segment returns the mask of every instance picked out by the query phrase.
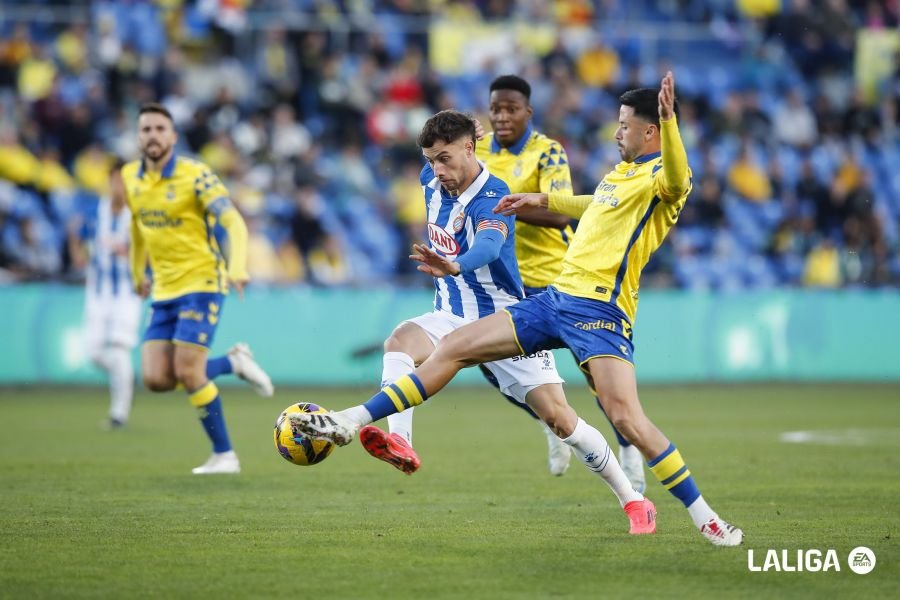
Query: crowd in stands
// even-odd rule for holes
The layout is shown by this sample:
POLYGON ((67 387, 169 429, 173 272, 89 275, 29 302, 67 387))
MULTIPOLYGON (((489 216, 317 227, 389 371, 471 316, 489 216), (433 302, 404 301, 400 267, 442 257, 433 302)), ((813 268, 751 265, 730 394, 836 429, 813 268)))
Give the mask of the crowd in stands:
MULTIPOLYGON (((424 1, 214 0, 174 1, 125 0, 70 5, 63 23, 23 19, 0 23, 0 282, 39 280, 78 281, 83 276, 79 232, 107 185, 106 173, 115 157, 136 158, 136 110, 143 102, 160 100, 170 109, 180 133, 178 151, 206 161, 226 183, 250 230, 250 272, 256 285, 369 285, 382 282, 426 284, 407 259, 409 245, 423 236, 425 213, 417 176, 422 162, 414 137, 429 115, 446 107, 470 111, 485 123, 489 83, 496 75, 516 72, 532 82, 536 126, 567 148, 576 193, 588 193, 619 158, 613 139, 620 93, 629 88, 657 85, 664 69, 673 68, 681 107, 680 124, 693 172, 694 189, 677 226, 648 269, 644 284, 699 289, 738 289, 781 286, 880 287, 900 283, 900 32, 900 2, 889 1, 725 0, 566 0, 424 1)), ((53 9, 53 0, 32 3, 53 9)))

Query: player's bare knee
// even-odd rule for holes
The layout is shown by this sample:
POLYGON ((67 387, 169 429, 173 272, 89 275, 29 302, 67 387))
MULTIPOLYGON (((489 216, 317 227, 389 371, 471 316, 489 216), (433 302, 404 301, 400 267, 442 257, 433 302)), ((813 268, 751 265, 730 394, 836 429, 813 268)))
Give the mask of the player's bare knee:
POLYGON ((152 392, 167 392, 173 390, 176 385, 176 380, 164 377, 161 377, 156 374, 149 374, 145 373, 142 378, 144 386, 146 389, 152 392))
POLYGON ((402 338, 392 333, 383 343, 383 350, 385 353, 390 352, 407 352, 406 344, 404 344, 402 338))

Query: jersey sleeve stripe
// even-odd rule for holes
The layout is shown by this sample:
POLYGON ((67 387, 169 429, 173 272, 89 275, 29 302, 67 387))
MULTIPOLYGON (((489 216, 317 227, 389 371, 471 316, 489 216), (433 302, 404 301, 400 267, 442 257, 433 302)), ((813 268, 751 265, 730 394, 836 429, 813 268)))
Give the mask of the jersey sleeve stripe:
POLYGON ((508 236, 508 227, 503 221, 495 220, 484 220, 479 222, 476 228, 476 233, 483 230, 492 229, 500 231, 505 240, 508 236))
POLYGON ((627 271, 630 250, 639 238, 655 208, 660 202, 659 197, 654 197, 631 237, 625 250, 622 261, 616 276, 614 289, 609 302, 615 304, 621 291, 621 285, 627 271))

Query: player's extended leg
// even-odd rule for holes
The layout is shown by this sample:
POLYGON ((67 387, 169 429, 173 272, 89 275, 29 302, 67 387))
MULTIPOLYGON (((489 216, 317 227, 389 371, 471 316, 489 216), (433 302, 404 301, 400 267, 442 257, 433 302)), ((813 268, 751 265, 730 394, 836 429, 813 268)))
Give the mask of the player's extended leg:
POLYGON ((643 494, 646 487, 646 483, 644 471, 644 461, 639 449, 630 442, 620 433, 606 413, 599 398, 592 378, 588 372, 583 372, 588 386, 594 396, 597 405, 609 423, 619 444, 619 461, 622 468, 635 490, 643 494))
POLYGON ((274 387, 269 376, 255 360, 249 346, 245 343, 237 343, 231 347, 225 355, 207 359, 206 374, 209 379, 213 380, 221 376, 233 373, 250 384, 258 395, 265 397, 271 397, 274 392, 274 387))
POLYGON ((679 451, 645 415, 638 398, 636 378, 632 364, 614 357, 597 357, 589 360, 588 365, 606 413, 619 431, 641 451, 654 475, 687 509, 693 521, 703 536, 715 545, 736 546, 742 542, 743 532, 723 520, 711 509, 702 496, 679 451))
POLYGON ((614 493, 628 516, 631 524, 630 533, 635 534, 655 533, 656 529, 656 510, 652 502, 633 489, 630 482, 618 463, 603 435, 595 428, 580 419, 567 402, 561 384, 546 384, 529 391, 525 399, 539 417, 575 454, 584 463, 588 469, 602 478, 614 493))
POLYGON ((443 338, 429 358, 422 363, 413 373, 400 378, 383 389, 365 403, 342 411, 320 415, 308 415, 304 413, 293 413, 289 416, 296 434, 331 441, 339 445, 349 444, 362 426, 420 404, 446 386, 459 371, 468 366, 515 356, 521 354, 508 314, 503 312, 491 315, 459 328, 443 338))
POLYGON ((240 471, 239 461, 232 448, 225 422, 221 401, 217 387, 206 375, 207 349, 201 346, 178 344, 174 350, 174 369, 177 380, 188 391, 190 403, 197 408, 201 423, 212 444, 213 454, 206 463, 192 470, 193 474, 236 473, 240 471))
MULTIPOLYGON (((413 474, 421 465, 420 459, 412 448, 412 422, 414 409, 412 407, 400 412, 388 416, 388 433, 372 425, 364 427, 360 430, 360 441, 366 451, 374 457, 384 461, 407 474, 413 474)), ((384 342, 383 368, 381 386, 388 386, 400 378, 414 371, 416 365, 424 361, 434 351, 434 345, 426 332, 419 325, 408 321, 400 324, 384 342)))
POLYGON ((497 379, 486 365, 477 365, 485 378, 509 403, 521 409, 534 419, 539 422, 547 440, 548 448, 548 468, 552 475, 560 476, 565 473, 569 465, 571 453, 568 446, 562 442, 558 436, 550 429, 526 403, 520 402, 513 397, 503 392, 497 379))

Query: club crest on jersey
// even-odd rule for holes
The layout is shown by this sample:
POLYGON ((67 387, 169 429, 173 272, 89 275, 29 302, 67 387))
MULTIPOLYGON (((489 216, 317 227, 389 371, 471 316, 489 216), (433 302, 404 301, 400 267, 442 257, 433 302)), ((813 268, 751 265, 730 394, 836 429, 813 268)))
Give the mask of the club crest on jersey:
POLYGON ((460 249, 459 245, 453 236, 441 227, 429 221, 428 226, 428 237, 433 247, 438 251, 448 256, 456 256, 460 249))
POLYGON ((453 231, 458 234, 463 228, 465 221, 466 216, 463 210, 463 212, 456 216, 453 221, 453 231))

